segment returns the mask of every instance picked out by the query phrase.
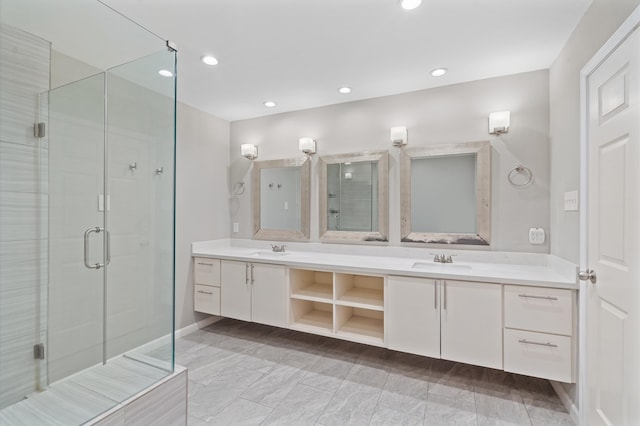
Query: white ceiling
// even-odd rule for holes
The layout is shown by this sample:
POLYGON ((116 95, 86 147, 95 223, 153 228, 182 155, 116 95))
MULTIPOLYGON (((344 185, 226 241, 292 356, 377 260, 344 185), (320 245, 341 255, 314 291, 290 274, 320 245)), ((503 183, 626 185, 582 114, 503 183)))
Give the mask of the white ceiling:
POLYGON ((422 6, 412 11, 401 10, 397 0, 101 0, 106 4, 159 35, 178 44, 178 97, 181 101, 230 121, 412 91, 461 82, 549 68, 592 0, 424 0, 422 6), (208 67, 200 62, 200 56, 211 53, 220 61, 216 67, 208 67), (440 78, 431 77, 429 70, 446 66, 450 73, 440 78), (354 89, 350 95, 341 95, 336 90, 344 84, 354 89), (268 109, 263 104, 267 100, 274 100, 278 106, 268 109))

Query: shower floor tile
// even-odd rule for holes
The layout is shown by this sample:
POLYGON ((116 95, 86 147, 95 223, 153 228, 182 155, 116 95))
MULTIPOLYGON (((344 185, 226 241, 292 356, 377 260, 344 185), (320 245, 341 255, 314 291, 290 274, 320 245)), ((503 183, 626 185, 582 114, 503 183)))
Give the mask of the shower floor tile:
POLYGON ((95 366, 54 384, 45 391, 33 394, 21 401, 0 411, 0 424, 4 426, 31 426, 39 424, 53 425, 80 425, 115 406, 115 405, 147 388, 169 374, 168 372, 123 356, 111 360, 105 365, 95 366))

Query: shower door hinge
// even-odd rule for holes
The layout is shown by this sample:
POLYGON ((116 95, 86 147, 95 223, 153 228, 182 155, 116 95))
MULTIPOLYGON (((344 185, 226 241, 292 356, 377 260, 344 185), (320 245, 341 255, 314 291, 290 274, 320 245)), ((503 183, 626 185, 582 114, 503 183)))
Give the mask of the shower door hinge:
POLYGON ((166 41, 166 45, 169 51, 173 51, 177 52, 177 44, 168 40, 166 41))
POLYGON ((33 349, 34 353, 34 359, 38 359, 43 360, 45 359, 45 348, 44 344, 40 343, 35 345, 34 345, 33 349))
POLYGON ((39 123, 34 123, 34 137, 39 138, 44 138, 45 136, 45 125, 44 121, 39 123))

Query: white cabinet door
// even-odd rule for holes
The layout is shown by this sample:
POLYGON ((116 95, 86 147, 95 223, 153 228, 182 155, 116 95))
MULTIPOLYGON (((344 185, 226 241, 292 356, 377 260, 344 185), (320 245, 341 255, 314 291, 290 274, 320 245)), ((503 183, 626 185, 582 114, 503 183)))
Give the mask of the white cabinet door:
POLYGON ((387 342, 390 349, 437 358, 440 358, 440 308, 438 298, 438 288, 435 281, 430 279, 391 276, 388 279, 387 292, 388 290, 386 315, 387 327, 387 342))
POLYGON ((247 321, 251 321, 251 293, 250 270, 250 263, 231 261, 222 261, 221 268, 221 316, 247 321))
POLYGON ((258 323, 271 325, 281 327, 287 327, 287 310, 288 300, 286 282, 285 267, 281 265, 259 264, 250 264, 250 272, 252 292, 251 320, 258 323))
POLYGON ((446 280, 442 282, 441 300, 442 304, 441 317, 441 355, 444 359, 493 368, 502 369, 502 292, 501 285, 495 284, 446 280))

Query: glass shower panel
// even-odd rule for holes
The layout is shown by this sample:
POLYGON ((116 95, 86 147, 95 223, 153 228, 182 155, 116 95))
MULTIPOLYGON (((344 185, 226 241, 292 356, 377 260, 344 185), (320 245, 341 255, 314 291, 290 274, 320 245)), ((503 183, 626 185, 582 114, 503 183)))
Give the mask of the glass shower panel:
POLYGON ((105 263, 103 249, 105 242, 104 206, 109 204, 104 195, 104 151, 105 147, 104 104, 105 75, 102 73, 50 91, 49 98, 49 337, 48 351, 49 383, 54 382, 86 368, 101 363, 103 359, 103 312, 104 268, 98 265, 105 263))
POLYGON ((110 195, 111 205, 107 213, 107 227, 110 231, 113 257, 107 271, 106 306, 106 337, 107 359, 125 352, 127 357, 153 365, 167 371, 173 371, 173 248, 174 228, 173 191, 174 186, 175 52, 165 50, 111 69, 107 71, 107 153, 108 157, 107 180, 107 191, 110 195), (171 76, 160 76, 159 70, 169 71, 171 76))

